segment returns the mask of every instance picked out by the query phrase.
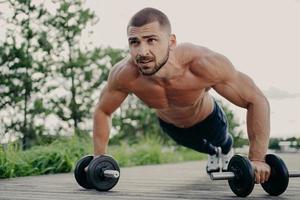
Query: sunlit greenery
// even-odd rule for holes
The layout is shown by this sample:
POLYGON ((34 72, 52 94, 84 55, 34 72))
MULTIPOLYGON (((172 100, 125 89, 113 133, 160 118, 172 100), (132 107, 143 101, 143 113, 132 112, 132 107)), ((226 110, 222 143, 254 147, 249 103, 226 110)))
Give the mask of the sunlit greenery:
MULTIPOLYGON (((0 178, 5 178, 23 176, 70 172, 73 170, 77 160, 87 154, 92 154, 92 144, 90 136, 82 137, 74 136, 70 138, 61 138, 46 146, 37 146, 25 151, 20 150, 17 144, 11 144, 5 147, 0 148, 0 178)), ((150 164, 157 164, 175 162, 180 162, 188 160, 200 160, 206 158, 206 155, 181 147, 167 146, 163 145, 158 138, 144 138, 143 140, 131 146, 124 142, 120 145, 112 145, 109 149, 109 154, 113 156, 118 162, 121 167, 130 166, 150 164)))

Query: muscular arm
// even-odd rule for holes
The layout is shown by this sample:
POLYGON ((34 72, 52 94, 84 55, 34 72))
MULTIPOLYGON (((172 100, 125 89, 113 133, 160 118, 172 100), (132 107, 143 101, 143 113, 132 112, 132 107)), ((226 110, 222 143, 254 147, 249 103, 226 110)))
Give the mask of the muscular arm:
POLYGON ((249 159, 259 161, 263 161, 268 148, 270 129, 270 111, 269 104, 266 98, 250 77, 236 70, 228 59, 222 55, 211 51, 205 48, 196 46, 189 45, 185 51, 190 56, 189 60, 191 60, 192 66, 191 70, 198 76, 209 84, 221 95, 236 105, 247 109, 247 130, 250 144, 249 153, 249 159))
POLYGON ((213 87, 218 93, 236 105, 247 109, 247 130, 250 144, 249 153, 249 159, 255 161, 263 161, 268 148, 270 129, 270 111, 269 104, 266 98, 263 94, 255 84, 250 77, 234 69, 233 65, 222 55, 217 54, 212 56, 211 60, 208 60, 208 64, 214 65, 217 69, 216 70, 216 83, 213 87))
POLYGON ((107 153, 107 148, 109 140, 109 135, 111 127, 111 115, 120 105, 124 101, 128 94, 120 89, 117 76, 117 70, 113 69, 110 74, 107 83, 102 91, 98 102, 95 109, 93 119, 93 131, 94 153, 95 156, 105 154, 107 153))
POLYGON ((227 58, 221 55, 202 47, 188 44, 184 48, 189 62, 191 66, 191 71, 208 85, 207 87, 212 87, 221 95, 236 105, 247 109, 247 129, 250 145, 248 158, 251 160, 255 170, 255 178, 257 183, 263 183, 268 180, 270 173, 270 167, 265 162, 265 155, 267 151, 269 141, 270 129, 270 112, 269 103, 266 98, 249 76, 236 70, 227 58))

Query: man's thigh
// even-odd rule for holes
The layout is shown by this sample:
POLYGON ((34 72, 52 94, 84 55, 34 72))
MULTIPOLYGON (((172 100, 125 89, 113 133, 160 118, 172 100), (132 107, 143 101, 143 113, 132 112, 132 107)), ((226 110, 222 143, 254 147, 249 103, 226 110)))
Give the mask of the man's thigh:
POLYGON ((175 126, 160 119, 159 120, 160 125, 163 131, 166 133, 179 144, 193 149, 197 151, 204 152, 210 151, 204 148, 209 148, 209 144, 216 146, 220 146, 226 142, 227 136, 227 120, 224 112, 220 106, 215 102, 214 110, 207 118, 193 126, 189 128, 180 128, 175 126))

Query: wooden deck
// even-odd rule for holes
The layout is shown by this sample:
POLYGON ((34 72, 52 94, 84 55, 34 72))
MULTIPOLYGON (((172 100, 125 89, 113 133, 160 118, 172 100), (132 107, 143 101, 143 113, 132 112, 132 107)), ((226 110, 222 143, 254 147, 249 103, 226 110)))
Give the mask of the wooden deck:
MULTIPOLYGON (((234 195, 231 191, 226 181, 211 181, 205 172, 205 161, 199 161, 197 162, 188 162, 177 164, 158 165, 126 168, 122 168, 120 180, 116 187, 111 192, 98 192, 94 190, 86 190, 81 188, 77 184, 72 174, 47 175, 43 176, 17 178, 0 180, 0 200, 44 200, 48 199, 55 200, 86 200, 99 199, 103 200, 107 199, 112 200, 146 200, 195 199, 233 199, 234 195)), ((256 185, 254 190, 249 199, 286 199, 300 200, 300 178, 294 178, 290 180, 289 187, 285 193, 279 197, 271 197, 266 194, 259 185, 256 185)), ((300 154, 284 154, 280 155, 286 162, 290 169, 300 169, 300 154)), ((245 199, 236 197, 235 199, 245 199)))

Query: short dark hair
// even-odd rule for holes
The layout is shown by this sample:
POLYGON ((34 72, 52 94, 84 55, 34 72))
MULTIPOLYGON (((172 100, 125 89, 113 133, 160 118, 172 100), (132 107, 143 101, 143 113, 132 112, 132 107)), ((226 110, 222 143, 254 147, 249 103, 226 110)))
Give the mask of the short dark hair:
POLYGON ((170 34, 171 32, 171 25, 169 20, 167 16, 161 11, 157 9, 148 7, 139 11, 133 16, 129 22, 127 27, 127 31, 130 26, 140 27, 146 24, 151 23, 157 21, 160 25, 161 27, 166 28, 166 29, 170 34))

